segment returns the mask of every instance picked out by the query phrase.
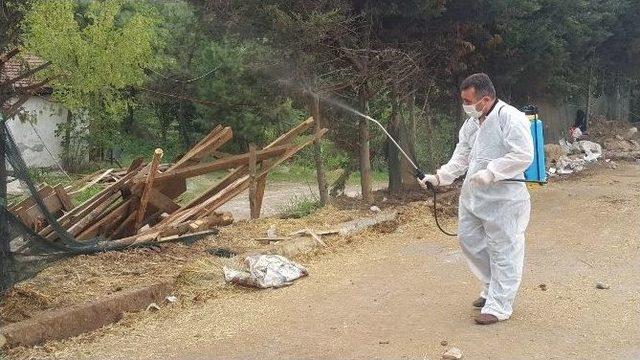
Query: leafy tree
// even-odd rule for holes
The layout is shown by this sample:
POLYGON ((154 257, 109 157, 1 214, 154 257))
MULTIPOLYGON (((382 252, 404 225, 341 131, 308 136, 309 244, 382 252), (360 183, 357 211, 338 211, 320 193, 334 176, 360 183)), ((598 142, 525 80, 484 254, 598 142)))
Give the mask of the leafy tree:
MULTIPOLYGON (((55 99, 77 114, 86 112, 89 132, 94 145, 104 147, 111 145, 119 128, 118 124, 129 104, 124 91, 129 88, 142 85, 147 77, 143 69, 157 67, 156 48, 162 45, 157 41, 156 30, 159 18, 149 7, 121 0, 92 1, 82 5, 71 0, 41 1, 35 3, 24 19, 24 46, 26 50, 53 64, 42 74, 57 76, 52 82, 55 99)), ((69 126, 74 126, 75 121, 69 121, 69 126)))

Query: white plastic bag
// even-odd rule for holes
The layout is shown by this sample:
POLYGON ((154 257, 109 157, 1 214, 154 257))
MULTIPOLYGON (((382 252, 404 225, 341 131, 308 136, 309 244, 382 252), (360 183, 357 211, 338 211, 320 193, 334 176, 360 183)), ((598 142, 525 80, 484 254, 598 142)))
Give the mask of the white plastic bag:
POLYGON ((301 277, 308 275, 308 271, 302 266, 280 255, 255 255, 246 257, 245 262, 249 269, 249 272, 225 267, 223 269, 226 281, 240 285, 245 286, 261 288, 276 288, 289 285, 295 280, 301 277))

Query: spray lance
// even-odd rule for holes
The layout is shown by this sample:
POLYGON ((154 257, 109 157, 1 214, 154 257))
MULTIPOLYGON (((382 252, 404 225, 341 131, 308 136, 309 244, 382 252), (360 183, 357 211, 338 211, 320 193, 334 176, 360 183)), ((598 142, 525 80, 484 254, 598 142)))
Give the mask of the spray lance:
MULTIPOLYGON (((401 153, 407 160, 415 170, 415 175, 418 180, 424 180, 425 174, 416 164, 406 152, 402 148, 381 123, 367 115, 361 114, 361 116, 374 123, 382 130, 387 137, 401 153)), ((436 205, 437 201, 437 192, 434 186, 431 183, 427 182, 426 183, 427 188, 432 192, 433 200, 433 211, 434 217, 436 224, 440 231, 446 235, 451 236, 457 236, 457 234, 448 232, 442 228, 439 222, 436 205)))

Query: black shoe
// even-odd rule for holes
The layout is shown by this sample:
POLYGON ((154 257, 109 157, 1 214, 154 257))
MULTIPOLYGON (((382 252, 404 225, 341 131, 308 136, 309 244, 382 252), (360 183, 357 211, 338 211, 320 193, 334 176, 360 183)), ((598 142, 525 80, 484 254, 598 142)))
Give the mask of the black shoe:
POLYGON ((497 317, 493 315, 489 314, 481 314, 475 318, 475 322, 480 325, 489 325, 497 323, 499 321, 497 317))
POLYGON ((483 308, 486 302, 486 300, 485 298, 479 297, 479 298, 474 301, 473 301, 472 305, 477 308, 483 308))

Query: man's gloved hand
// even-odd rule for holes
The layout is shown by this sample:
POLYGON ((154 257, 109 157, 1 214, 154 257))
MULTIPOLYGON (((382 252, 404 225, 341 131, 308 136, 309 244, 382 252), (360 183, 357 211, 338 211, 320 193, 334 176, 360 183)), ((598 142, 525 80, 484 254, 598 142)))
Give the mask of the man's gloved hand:
POLYGON ((486 186, 494 182, 495 178, 492 172, 488 170, 484 169, 479 171, 473 175, 471 176, 470 180, 472 184, 473 185, 482 186, 486 186))
POLYGON ((434 186, 439 186, 440 182, 438 177, 439 176, 430 174, 426 174, 421 181, 419 178, 418 181, 420 184, 424 189, 428 189, 427 184, 428 183, 429 183, 434 186))

